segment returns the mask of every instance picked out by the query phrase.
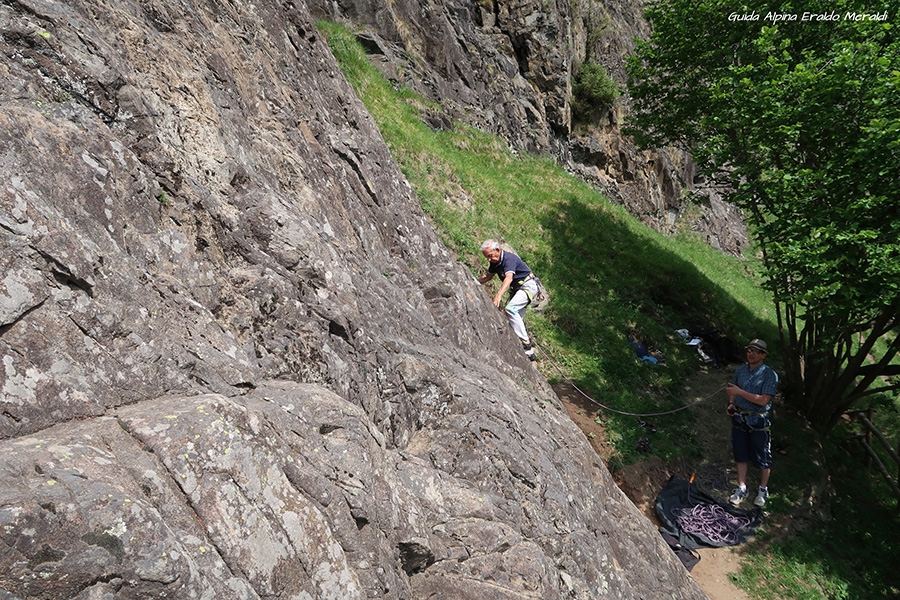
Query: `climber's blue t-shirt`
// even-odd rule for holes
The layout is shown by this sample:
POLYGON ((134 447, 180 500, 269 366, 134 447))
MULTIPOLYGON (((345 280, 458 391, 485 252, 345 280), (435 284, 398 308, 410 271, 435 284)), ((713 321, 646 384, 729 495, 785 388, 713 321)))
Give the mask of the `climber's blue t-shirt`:
POLYGON ((519 282, 527 277, 531 274, 531 270, 520 257, 512 253, 501 250, 500 259, 495 263, 489 263, 488 272, 496 275, 503 279, 507 273, 513 272, 513 283, 519 282))

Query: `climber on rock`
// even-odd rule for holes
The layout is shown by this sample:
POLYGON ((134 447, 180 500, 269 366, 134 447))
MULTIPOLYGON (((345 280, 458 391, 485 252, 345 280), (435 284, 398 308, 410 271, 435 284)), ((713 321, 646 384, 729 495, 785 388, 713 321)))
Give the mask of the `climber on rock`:
POLYGON ((531 270, 521 258, 511 252, 502 250, 498 241, 489 238, 482 243, 481 252, 489 262, 488 271, 477 280, 483 285, 496 275, 501 279, 501 286, 493 298, 493 304, 499 308, 504 293, 509 289, 511 296, 505 307, 505 311, 510 325, 522 344, 526 355, 531 361, 535 361, 536 357, 523 319, 527 306, 531 303, 538 291, 538 283, 531 270))

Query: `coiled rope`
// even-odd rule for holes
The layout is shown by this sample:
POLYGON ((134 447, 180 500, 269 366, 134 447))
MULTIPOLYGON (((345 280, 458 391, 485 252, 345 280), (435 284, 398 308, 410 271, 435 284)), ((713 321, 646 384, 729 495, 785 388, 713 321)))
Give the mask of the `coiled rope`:
POLYGON ((737 545, 740 541, 740 531, 749 526, 751 521, 749 517, 736 516, 726 512, 724 508, 716 504, 697 504, 690 508, 676 509, 673 513, 681 530, 692 535, 702 535, 715 545, 737 545))
MULTIPOLYGON (((751 521, 749 517, 731 515, 720 505, 699 503, 692 506, 674 510, 673 515, 679 528, 687 534, 704 536, 711 544, 719 546, 736 545, 741 542, 741 531, 750 525, 751 521)), ((605 410, 628 416, 645 417, 666 415, 690 408, 713 397, 725 389, 725 385, 703 398, 692 403, 672 410, 654 413, 632 413, 611 408, 594 399, 583 391, 567 377, 564 372, 546 351, 534 344, 556 369, 564 380, 589 401, 605 410)), ((724 483, 710 473, 710 487, 716 489, 724 483)), ((695 479, 692 474, 689 484, 695 479)), ((720 475, 724 472, 720 470, 716 475, 720 475)), ((688 498, 690 502, 690 486, 688 498)), ((717 469, 711 465, 712 470, 717 469)))
POLYGON ((534 348, 539 350, 556 369, 564 380, 569 384, 580 394, 589 401, 599 407, 610 412, 628 416, 645 417, 659 416, 672 414, 695 406, 711 398, 724 390, 728 385, 723 386, 707 396, 690 404, 667 411, 651 413, 636 413, 623 411, 612 408, 596 400, 582 390, 572 381, 567 377, 562 369, 543 348, 540 348, 537 344, 533 344, 534 348))

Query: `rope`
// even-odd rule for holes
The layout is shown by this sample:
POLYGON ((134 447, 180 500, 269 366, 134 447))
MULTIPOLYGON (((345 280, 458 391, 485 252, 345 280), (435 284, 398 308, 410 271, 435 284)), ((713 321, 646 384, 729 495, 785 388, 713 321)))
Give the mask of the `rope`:
POLYGON ((714 504, 698 504, 690 508, 676 509, 673 513, 680 528, 686 533, 704 536, 714 544, 721 545, 737 545, 740 541, 739 532, 751 524, 750 517, 739 517, 726 512, 721 506, 714 504))
POLYGON ((707 464, 696 473, 697 487, 711 494, 718 492, 727 492, 729 489, 729 483, 726 468, 720 464, 707 464))
POLYGON ((725 389, 728 385, 724 385, 714 392, 705 397, 690 404, 667 411, 652 413, 636 413, 621 411, 607 406, 596 400, 583 391, 572 381, 567 377, 564 372, 548 353, 532 341, 533 347, 539 350, 558 371, 563 379, 585 398, 594 404, 608 411, 627 416, 644 417, 659 416, 671 414, 690 408, 713 397, 725 389))
MULTIPOLYGON (((750 517, 739 517, 726 512, 724 508, 715 504, 697 504, 690 508, 676 509, 673 513, 678 525, 685 533, 704 536, 711 544, 723 546, 727 545, 732 546, 741 543, 740 532, 751 524, 750 517)), ((703 398, 692 403, 672 410, 654 413, 635 413, 617 410, 602 404, 587 394, 568 378, 558 364, 541 348, 534 344, 557 370, 563 379, 590 402, 608 411, 628 416, 645 417, 666 415, 690 408, 713 397, 725 389, 725 385, 703 398)), ((720 467, 710 464, 704 478, 711 488, 718 489, 723 483, 719 477, 725 473, 720 467)), ((682 458, 682 468, 686 467, 682 458)))

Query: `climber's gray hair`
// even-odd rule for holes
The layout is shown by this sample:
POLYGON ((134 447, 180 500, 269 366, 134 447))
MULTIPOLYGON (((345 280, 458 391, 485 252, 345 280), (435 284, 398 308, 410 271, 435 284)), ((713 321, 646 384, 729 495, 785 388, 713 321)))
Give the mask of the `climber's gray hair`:
POLYGON ((491 251, 500 249, 500 245, 498 241, 493 239, 487 239, 482 243, 480 249, 482 253, 487 250, 491 250, 491 251))

